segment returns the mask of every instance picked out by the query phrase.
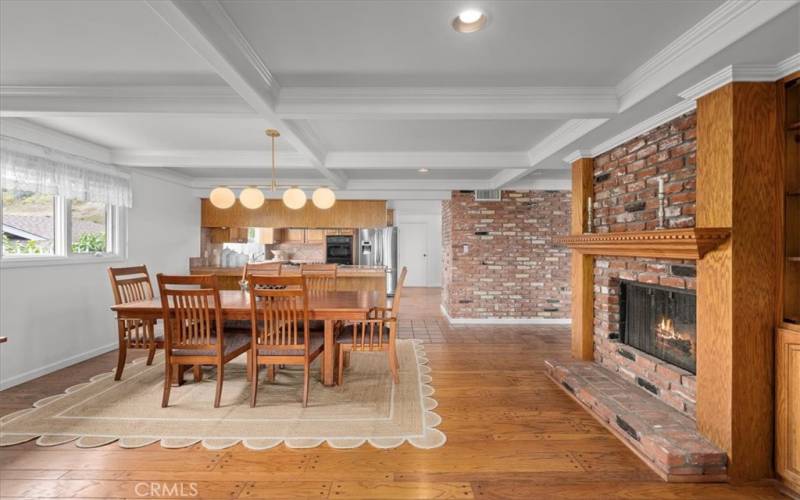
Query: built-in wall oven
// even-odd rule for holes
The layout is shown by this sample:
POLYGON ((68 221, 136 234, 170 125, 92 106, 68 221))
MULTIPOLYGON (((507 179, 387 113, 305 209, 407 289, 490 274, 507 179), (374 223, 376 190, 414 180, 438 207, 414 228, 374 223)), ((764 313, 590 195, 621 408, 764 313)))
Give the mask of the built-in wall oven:
POLYGON ((345 265, 353 265, 353 236, 333 235, 328 235, 326 238, 326 262, 345 265))

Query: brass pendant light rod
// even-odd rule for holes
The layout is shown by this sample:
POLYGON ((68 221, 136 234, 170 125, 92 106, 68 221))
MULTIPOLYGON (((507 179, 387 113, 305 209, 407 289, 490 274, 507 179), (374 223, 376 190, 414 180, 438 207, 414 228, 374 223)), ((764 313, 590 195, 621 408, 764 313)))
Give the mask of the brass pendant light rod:
POLYGON ((281 137, 279 131, 275 129, 266 129, 265 134, 271 138, 272 154, 272 170, 271 191, 276 192, 278 187, 277 185, 276 174, 276 148, 275 141, 277 137, 281 137))

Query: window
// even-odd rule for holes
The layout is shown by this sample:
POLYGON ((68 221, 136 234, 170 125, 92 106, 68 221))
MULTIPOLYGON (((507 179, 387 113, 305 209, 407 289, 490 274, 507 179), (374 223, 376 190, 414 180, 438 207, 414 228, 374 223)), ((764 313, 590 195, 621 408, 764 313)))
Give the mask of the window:
POLYGON ((92 261, 99 257, 114 258, 122 257, 124 250, 121 245, 123 230, 122 226, 124 210, 101 202, 64 199, 64 197, 30 191, 2 189, 2 214, 3 232, 2 259, 5 264, 40 261, 45 262, 73 262, 92 261))
POLYGON ((56 200, 54 196, 30 191, 4 190, 2 192, 3 256, 14 256, 55 255, 56 228, 56 200))
POLYGON ((71 200, 69 204, 70 222, 69 230, 70 238, 70 252, 76 254, 102 254, 109 253, 113 248, 109 236, 113 233, 109 229, 109 222, 113 219, 110 208, 105 203, 71 200))

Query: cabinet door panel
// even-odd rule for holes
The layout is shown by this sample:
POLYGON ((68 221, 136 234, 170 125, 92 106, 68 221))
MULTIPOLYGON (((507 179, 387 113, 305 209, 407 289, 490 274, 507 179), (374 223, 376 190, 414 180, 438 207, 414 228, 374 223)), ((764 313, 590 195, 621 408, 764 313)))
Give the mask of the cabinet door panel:
POLYGON ((776 462, 779 475, 789 483, 793 484, 796 488, 800 488, 800 332, 786 329, 778 329, 778 342, 776 352, 776 403, 777 421, 776 444, 776 462))

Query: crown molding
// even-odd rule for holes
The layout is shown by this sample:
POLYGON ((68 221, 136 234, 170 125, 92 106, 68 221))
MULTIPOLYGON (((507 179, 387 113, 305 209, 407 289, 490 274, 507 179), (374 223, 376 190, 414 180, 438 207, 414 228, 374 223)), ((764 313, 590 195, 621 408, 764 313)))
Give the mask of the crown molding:
POLYGON ((128 167, 128 170, 133 174, 139 175, 185 187, 192 187, 193 178, 189 176, 173 171, 171 171, 161 168, 147 167, 149 168, 128 167))
POLYGON ((569 164, 571 164, 576 161, 582 158, 592 158, 593 156, 591 150, 578 149, 572 152, 563 158, 563 161, 569 164))
POLYGON ((41 126, 20 118, 1 118, 0 123, 0 134, 5 135, 51 148, 106 164, 114 163, 111 152, 108 148, 86 140, 62 133, 47 127, 41 126))
POLYGON ((553 119, 578 117, 609 116, 617 112, 618 105, 615 89, 611 87, 428 87, 424 88, 404 87, 283 87, 281 91, 276 110, 284 119, 343 119, 360 117, 409 119, 430 117, 493 118, 530 118, 553 119))
POLYGON ((798 4, 797 0, 728 0, 623 79, 616 87, 620 103, 619 112, 625 111, 696 66, 769 21, 788 9, 798 4))
POLYGON ((328 168, 341 169, 415 169, 423 167, 434 169, 466 169, 522 167, 528 167, 526 152, 331 152, 326 157, 325 163, 328 168))
MULTIPOLYGON (((265 150, 113 150, 110 155, 115 164, 136 167, 173 167, 177 168, 186 167, 224 167, 266 168, 271 166, 269 152, 265 150)), ((314 168, 305 156, 294 152, 280 152, 278 167, 289 167, 314 168)))
POLYGON ((751 64, 733 65, 726 67, 678 94, 681 98, 695 100, 729 83, 745 81, 754 82, 774 82, 800 69, 800 52, 775 64, 765 64, 755 65, 751 64))
POLYGON ((341 175, 326 168, 323 163, 324 152, 319 149, 319 145, 308 142, 297 132, 297 128, 280 117, 274 110, 277 84, 266 66, 222 6, 217 0, 193 1, 169 0, 146 0, 149 6, 193 49, 208 62, 221 78, 227 82, 235 92, 272 126, 279 129, 286 142, 292 145, 293 149, 306 157, 316 169, 336 187, 343 187, 347 181, 341 175))
POLYGON ((67 116, 89 116, 103 114, 167 113, 184 114, 213 114, 255 116, 252 108, 235 92, 229 86, 193 86, 189 85, 131 86, 35 86, 1 85, 0 90, 0 113, 5 117, 44 116, 48 115, 67 116))

